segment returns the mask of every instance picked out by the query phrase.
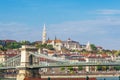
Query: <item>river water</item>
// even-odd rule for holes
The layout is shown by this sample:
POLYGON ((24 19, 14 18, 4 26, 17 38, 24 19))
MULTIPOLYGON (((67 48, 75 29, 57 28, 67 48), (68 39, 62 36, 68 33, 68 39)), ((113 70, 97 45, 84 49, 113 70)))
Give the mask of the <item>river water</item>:
POLYGON ((118 77, 98 77, 97 80, 120 80, 118 77))

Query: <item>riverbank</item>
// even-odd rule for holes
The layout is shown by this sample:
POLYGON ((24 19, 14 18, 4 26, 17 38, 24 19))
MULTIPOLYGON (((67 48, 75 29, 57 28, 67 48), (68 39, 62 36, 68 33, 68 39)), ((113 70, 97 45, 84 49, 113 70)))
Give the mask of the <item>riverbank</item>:
POLYGON ((50 78, 40 78, 42 79, 38 78, 26 78, 23 80, 98 80, 95 78, 87 78, 89 79, 83 78, 52 78, 48 77, 50 78))

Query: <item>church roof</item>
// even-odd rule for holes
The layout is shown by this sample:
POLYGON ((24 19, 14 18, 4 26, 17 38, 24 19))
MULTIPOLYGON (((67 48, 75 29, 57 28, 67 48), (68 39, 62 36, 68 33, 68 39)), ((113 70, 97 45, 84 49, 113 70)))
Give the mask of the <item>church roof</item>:
POLYGON ((50 43, 53 41, 56 43, 61 43, 63 41, 59 40, 48 40, 45 42, 50 43))
POLYGON ((52 40, 48 40, 45 42, 50 43, 52 42, 52 40))
POLYGON ((63 41, 59 40, 54 40, 55 43, 61 43, 63 41))

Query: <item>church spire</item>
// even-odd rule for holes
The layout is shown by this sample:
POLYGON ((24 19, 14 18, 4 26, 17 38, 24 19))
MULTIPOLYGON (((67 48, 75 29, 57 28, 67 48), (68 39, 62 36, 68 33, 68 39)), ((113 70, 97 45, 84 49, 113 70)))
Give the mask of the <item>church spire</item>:
POLYGON ((55 40, 57 40, 57 37, 55 35, 55 40))
POLYGON ((46 41, 46 28, 45 24, 44 24, 42 36, 42 43, 43 45, 46 41))
POLYGON ((88 51, 91 51, 91 45, 89 41, 88 42, 86 46, 86 50, 88 51))
POLYGON ((46 31, 46 27, 44 23, 43 31, 46 31))

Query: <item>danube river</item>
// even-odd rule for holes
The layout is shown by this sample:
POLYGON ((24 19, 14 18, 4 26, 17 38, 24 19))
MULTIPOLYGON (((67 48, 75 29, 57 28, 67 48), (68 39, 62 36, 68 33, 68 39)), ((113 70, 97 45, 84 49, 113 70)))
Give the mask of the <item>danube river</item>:
POLYGON ((120 80, 119 77, 98 77, 97 80, 120 80))

